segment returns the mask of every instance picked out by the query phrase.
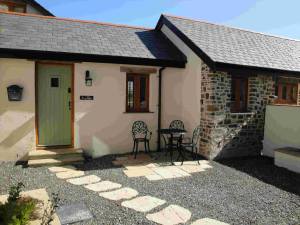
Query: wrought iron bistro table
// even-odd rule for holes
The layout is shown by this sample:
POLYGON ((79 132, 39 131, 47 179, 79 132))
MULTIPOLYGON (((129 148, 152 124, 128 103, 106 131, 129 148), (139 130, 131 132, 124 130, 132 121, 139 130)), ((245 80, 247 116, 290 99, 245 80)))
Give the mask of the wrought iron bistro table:
POLYGON ((182 160, 183 163, 184 159, 184 155, 183 155, 181 143, 182 143, 183 135, 187 133, 187 131, 183 129, 176 129, 169 128, 165 129, 160 129, 160 135, 166 135, 169 137, 168 140, 168 149, 170 152, 171 164, 173 164, 173 162, 174 138, 175 135, 179 135, 178 143, 179 143, 178 149, 179 153, 178 160, 181 156, 182 160))

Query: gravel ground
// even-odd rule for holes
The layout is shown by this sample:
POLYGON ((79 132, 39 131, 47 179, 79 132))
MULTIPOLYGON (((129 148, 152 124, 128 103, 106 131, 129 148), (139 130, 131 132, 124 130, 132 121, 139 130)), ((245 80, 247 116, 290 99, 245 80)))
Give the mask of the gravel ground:
MULTIPOLYGON (((191 222, 204 217, 209 217, 235 225, 300 225, 300 175, 274 166, 272 160, 263 157, 235 159, 216 162, 211 162, 213 168, 201 173, 194 174, 190 177, 181 178, 158 181, 149 181, 145 178, 129 178, 124 175, 122 168, 113 166, 111 162, 116 156, 106 156, 99 159, 88 162, 80 167, 86 171, 86 174, 97 174, 103 180, 109 180, 137 190, 142 195, 149 195, 166 200, 168 204, 176 204, 189 209, 192 213, 191 222)), ((101 198, 97 194, 82 187, 73 185, 59 179, 45 168, 22 168, 22 166, 16 166, 11 163, 0 163, 0 194, 6 194, 10 185, 22 181, 26 186, 26 190, 41 188, 47 188, 48 193, 57 192, 62 199, 63 203, 85 202, 95 217, 93 220, 77 223, 87 225, 95 224, 100 225, 116 225, 153 224, 146 219, 144 214, 120 206, 120 202, 114 202, 101 198)))

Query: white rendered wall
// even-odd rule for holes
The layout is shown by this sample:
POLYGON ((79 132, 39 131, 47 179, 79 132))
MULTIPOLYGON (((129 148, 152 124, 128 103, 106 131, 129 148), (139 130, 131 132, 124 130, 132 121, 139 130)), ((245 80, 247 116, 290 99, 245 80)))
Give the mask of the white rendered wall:
POLYGON ((75 143, 76 147, 83 147, 92 157, 97 157, 108 154, 124 153, 132 151, 132 141, 131 130, 133 122, 137 120, 142 120, 146 122, 153 133, 151 144, 151 150, 156 149, 157 112, 158 88, 158 81, 157 74, 150 74, 150 110, 152 113, 125 113, 126 99, 126 73, 120 71, 120 65, 108 64, 84 63, 79 63, 75 65, 75 143), (94 86, 90 87, 85 86, 85 73, 86 69, 90 71, 94 86), (93 101, 80 100, 80 95, 84 95, 95 96, 93 101))
POLYGON ((28 151, 34 149, 35 145, 35 86, 34 81, 35 67, 35 63, 32 61, 16 59, 0 59, 0 161, 7 160, 20 160, 25 156, 28 151), (15 84, 23 87, 23 99, 19 102, 12 102, 8 101, 7 92, 7 87, 15 84))
POLYGON ((300 106, 285 106, 269 105, 266 107, 265 126, 264 133, 263 150, 262 154, 267 156, 274 157, 274 149, 285 147, 291 147, 300 148, 300 106))
POLYGON ((184 69, 167 68, 163 73, 163 94, 162 115, 163 127, 168 127, 170 122, 175 119, 179 119, 183 121, 187 130, 188 130, 190 135, 195 127, 200 124, 200 120, 201 112, 200 114, 201 80, 201 62, 200 58, 167 27, 164 25, 161 30, 167 37, 170 40, 186 55, 187 61, 186 68, 184 69))
MULTIPOLYGON (((153 134, 150 146, 152 150, 156 149, 157 131, 157 122, 158 116, 157 112, 158 96, 158 74, 150 74, 150 109, 151 113, 125 113, 126 95, 126 73, 120 71, 121 64, 84 63, 75 63, 74 83, 75 87, 74 92, 75 104, 75 136, 74 141, 75 147, 82 148, 95 158, 104 155, 130 152, 132 149, 132 140, 131 131, 132 123, 137 120, 142 120, 146 122, 153 134), (85 70, 89 70, 93 79, 93 86, 89 87, 85 86, 85 70), (93 101, 80 100, 81 95, 95 96, 93 101)), ((28 152, 35 149, 35 61, 16 59, 0 59, 0 160, 16 160, 21 159, 28 152), (12 84, 17 84, 24 87, 23 100, 20 102, 8 102, 6 87, 12 84)), ((182 119, 190 132, 200 119, 197 115, 200 117, 199 96, 196 89, 199 84, 191 81, 195 78, 184 79, 184 76, 191 74, 189 69, 177 69, 167 68, 164 73, 163 84, 163 125, 165 128, 172 119, 182 119)))

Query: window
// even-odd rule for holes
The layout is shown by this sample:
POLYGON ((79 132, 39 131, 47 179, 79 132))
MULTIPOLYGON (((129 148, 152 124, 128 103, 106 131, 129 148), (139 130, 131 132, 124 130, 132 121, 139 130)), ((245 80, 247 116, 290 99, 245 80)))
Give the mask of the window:
POLYGON ((279 81, 277 87, 277 95, 278 97, 275 103, 282 104, 297 104, 298 88, 298 83, 287 80, 282 79, 280 80, 279 81))
POLYGON ((59 87, 59 78, 57 77, 52 77, 51 80, 51 87, 59 87))
POLYGON ((22 13, 26 13, 26 6, 25 4, 15 3, 16 2, 2 1, 0 0, 0 10, 4 11, 17 12, 22 13))
POLYGON ((248 90, 248 78, 235 76, 232 76, 231 91, 231 112, 235 113, 242 112, 246 112, 247 110, 248 90))
POLYGON ((149 75, 128 74, 127 75, 126 96, 126 111, 129 112, 148 112, 149 110, 149 75))

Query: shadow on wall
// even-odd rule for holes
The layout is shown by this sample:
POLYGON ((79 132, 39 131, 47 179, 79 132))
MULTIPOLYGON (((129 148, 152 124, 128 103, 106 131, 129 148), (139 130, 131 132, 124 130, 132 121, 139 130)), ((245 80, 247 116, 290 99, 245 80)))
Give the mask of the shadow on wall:
POLYGON ((278 167, 274 165, 274 160, 270 158, 259 156, 255 157, 251 157, 228 159, 221 159, 216 161, 222 164, 228 166, 245 173, 262 181, 266 183, 274 186, 281 189, 295 194, 300 196, 300 190, 299 186, 300 182, 300 174, 295 173, 287 170, 283 168, 278 167))
POLYGON ((120 152, 127 152, 130 147, 126 148, 123 144, 128 142, 130 130, 127 130, 130 126, 131 121, 125 121, 129 124, 124 123, 124 119, 121 118, 117 112, 113 112, 104 108, 100 108, 94 105, 77 123, 78 131, 78 136, 79 142, 81 147, 85 149, 88 155, 95 157, 99 157, 108 154, 112 154, 120 152), (119 145, 121 149, 117 149, 119 145), (108 117, 104 115, 110 115, 108 117), (114 146, 114 149, 111 147, 114 146))
POLYGON ((27 152, 31 150, 34 144, 33 136, 34 130, 34 124, 35 122, 33 113, 21 111, 2 111, 0 118, 0 156, 0 160, 16 160, 14 159, 21 160, 25 160, 27 152))
POLYGON ((222 158, 226 158, 248 156, 260 155, 262 149, 263 131, 263 124, 262 116, 255 113, 240 113, 236 114, 227 114, 225 119, 221 120, 216 126, 213 130, 211 134, 211 157, 217 159, 222 158))

